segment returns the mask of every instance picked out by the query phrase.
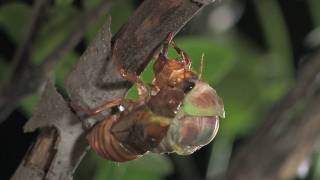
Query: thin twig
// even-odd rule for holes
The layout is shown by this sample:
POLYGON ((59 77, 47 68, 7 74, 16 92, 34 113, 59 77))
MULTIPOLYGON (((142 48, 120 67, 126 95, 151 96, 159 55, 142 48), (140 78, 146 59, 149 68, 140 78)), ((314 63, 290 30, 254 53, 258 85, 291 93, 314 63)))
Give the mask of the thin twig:
POLYGON ((79 43, 87 29, 91 25, 100 17, 104 16, 106 13, 110 8, 113 3, 112 1, 108 0, 103 0, 98 6, 93 8, 86 13, 81 17, 78 20, 73 31, 70 32, 66 39, 45 58, 43 62, 39 65, 39 69, 46 71, 50 70, 53 65, 66 54, 74 49, 75 46, 79 43))
POLYGON ((16 52, 13 58, 13 69, 15 69, 13 73, 17 73, 20 69, 24 67, 25 65, 30 64, 31 59, 30 59, 33 46, 37 37, 37 35, 41 29, 43 25, 43 22, 46 17, 46 9, 50 3, 50 0, 49 1, 37 0, 35 3, 32 13, 30 21, 28 25, 25 38, 16 52))
MULTIPOLYGON (((7 86, 0 94, 0 123, 2 123, 6 118, 16 107, 19 101, 24 97, 34 92, 44 83, 50 72, 52 67, 66 54, 74 49, 75 46, 80 42, 83 37, 86 30, 92 24, 100 17, 106 14, 111 5, 111 2, 107 0, 104 0, 96 7, 86 12, 83 16, 79 17, 77 22, 74 28, 66 39, 51 52, 43 61, 40 65, 34 65, 30 63, 24 64, 26 63, 20 63, 18 70, 16 70, 7 86)), ((28 62, 31 61, 23 58, 30 58, 27 56, 21 56, 21 62, 28 62)), ((39 0, 42 2, 44 0, 39 0)))
MULTIPOLYGON (((17 102, 19 101, 21 97, 20 95, 24 90, 20 87, 24 87, 26 85, 19 86, 19 80, 26 76, 26 71, 33 71, 33 68, 31 64, 31 55, 34 44, 38 33, 42 27, 46 14, 45 14, 47 6, 49 5, 50 1, 37 0, 34 5, 31 17, 27 27, 25 37, 15 54, 13 58, 11 67, 12 69, 9 74, 3 87, 0 91, 1 95, 0 96, 0 122, 1 124, 4 120, 11 112, 15 107, 17 102)), ((20 81, 25 84, 29 82, 24 81, 20 81)))

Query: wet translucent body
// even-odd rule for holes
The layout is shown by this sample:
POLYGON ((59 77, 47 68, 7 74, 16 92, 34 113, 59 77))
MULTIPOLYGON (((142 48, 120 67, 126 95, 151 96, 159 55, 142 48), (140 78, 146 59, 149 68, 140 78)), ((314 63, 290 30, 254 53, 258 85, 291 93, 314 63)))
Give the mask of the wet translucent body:
POLYGON ((173 121, 167 133, 166 139, 163 140, 157 149, 153 151, 161 153, 170 152, 174 152, 181 155, 186 155, 191 154, 200 148, 210 143, 217 133, 219 126, 219 121, 217 116, 209 117, 197 117, 185 116, 180 118, 173 121))
POLYGON ((183 103, 179 111, 175 117, 171 122, 166 136, 157 148, 152 151, 157 152, 174 152, 181 155, 185 155, 190 154, 202 147, 210 143, 217 133, 219 128, 219 116, 224 116, 224 109, 223 104, 220 98, 216 93, 216 91, 207 84, 201 81, 197 81, 194 89, 188 94, 183 103))

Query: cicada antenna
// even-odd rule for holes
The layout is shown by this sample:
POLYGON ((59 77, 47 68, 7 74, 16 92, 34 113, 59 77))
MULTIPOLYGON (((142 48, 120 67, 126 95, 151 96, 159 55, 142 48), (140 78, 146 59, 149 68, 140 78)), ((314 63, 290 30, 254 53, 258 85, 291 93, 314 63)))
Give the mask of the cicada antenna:
POLYGON ((200 63, 200 67, 198 72, 199 76, 200 81, 202 78, 203 73, 204 59, 204 53, 202 53, 200 63))

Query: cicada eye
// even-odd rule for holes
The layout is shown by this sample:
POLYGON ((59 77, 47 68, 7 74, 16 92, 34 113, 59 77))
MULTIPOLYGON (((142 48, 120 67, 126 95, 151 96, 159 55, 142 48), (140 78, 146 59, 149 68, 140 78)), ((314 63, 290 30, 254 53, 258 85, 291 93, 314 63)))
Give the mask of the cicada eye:
POLYGON ((184 89, 184 93, 188 93, 189 92, 194 88, 195 84, 193 81, 188 80, 185 82, 184 89))

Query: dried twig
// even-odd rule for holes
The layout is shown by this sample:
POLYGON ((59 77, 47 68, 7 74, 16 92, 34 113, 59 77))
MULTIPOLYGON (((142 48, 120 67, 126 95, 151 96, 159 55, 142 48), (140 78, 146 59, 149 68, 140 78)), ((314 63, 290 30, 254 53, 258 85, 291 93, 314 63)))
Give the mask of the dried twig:
POLYGON ((100 17, 105 16, 107 12, 110 8, 113 2, 109 0, 103 0, 98 6, 93 8, 87 12, 82 15, 82 17, 79 17, 77 22, 73 31, 70 32, 70 33, 65 40, 46 57, 42 63, 38 68, 43 70, 46 71, 50 70, 54 64, 66 54, 74 49, 74 48, 80 41, 83 37, 84 34, 89 26, 93 24, 100 17))
POLYGON ((43 23, 42 23, 46 16, 46 9, 50 3, 50 1, 37 0, 34 6, 30 21, 27 28, 25 38, 16 52, 13 58, 12 69, 6 83, 1 91, 0 100, 0 123, 4 121, 5 119, 11 112, 15 107, 17 103, 21 98, 21 94, 25 93, 29 93, 28 89, 22 90, 26 87, 26 83, 29 83, 29 81, 23 81, 28 78, 29 80, 35 78, 27 72, 31 71, 35 71, 31 63, 31 53, 38 33, 42 27, 43 23), (24 84, 20 86, 20 84, 24 84))
POLYGON ((296 83, 287 96, 286 96, 273 108, 265 119, 264 123, 258 130, 239 150, 231 160, 231 166, 227 173, 227 179, 237 180, 258 179, 292 179, 295 177, 298 165, 307 157, 311 154, 314 145, 320 136, 320 113, 319 109, 320 105, 320 52, 311 58, 307 64, 301 69, 296 83))
MULTIPOLYGON (((188 0, 165 0, 159 1, 149 0, 145 0, 130 18, 128 23, 120 30, 112 40, 113 43, 111 47, 109 24, 106 23, 95 39, 81 57, 76 67, 67 78, 65 87, 71 100, 82 106, 93 108, 108 100, 118 97, 123 97, 130 86, 120 78, 117 66, 121 63, 131 70, 140 73, 151 59, 154 54, 159 48, 169 32, 177 32, 195 14, 200 10, 203 6, 188 0)), ((53 85, 49 83, 46 87, 44 94, 33 117, 26 126, 26 130, 32 130, 39 127, 45 127, 50 126, 54 128, 42 132, 38 139, 36 144, 26 156, 24 160, 20 165, 13 178, 18 180, 22 177, 29 177, 32 179, 71 179, 73 172, 85 151, 86 147, 85 143, 84 132, 81 128, 81 123, 74 122, 74 114, 70 112, 62 98, 54 89, 53 85), (43 149, 47 149, 47 155, 39 157, 43 149)))
POLYGON ((43 23, 43 21, 46 17, 46 13, 45 13, 47 8, 51 1, 47 1, 37 0, 34 5, 30 21, 28 25, 25 38, 16 52, 13 58, 13 65, 15 69, 15 73, 20 69, 26 64, 30 64, 30 54, 36 39, 36 35, 42 27, 43 23))

